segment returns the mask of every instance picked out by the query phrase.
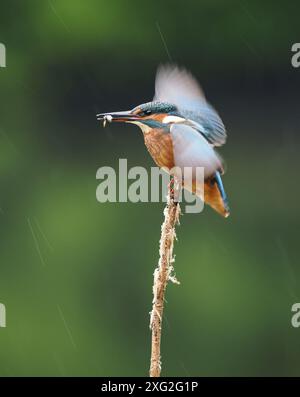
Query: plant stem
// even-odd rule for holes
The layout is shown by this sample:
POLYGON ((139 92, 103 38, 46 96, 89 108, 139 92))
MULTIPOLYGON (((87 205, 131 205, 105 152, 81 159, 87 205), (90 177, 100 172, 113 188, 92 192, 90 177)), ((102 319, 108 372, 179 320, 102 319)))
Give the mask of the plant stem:
POLYGON ((172 275, 173 269, 173 251, 174 239, 176 238, 175 227, 179 221, 180 209, 179 203, 174 201, 174 191, 170 184, 167 204, 164 210, 164 221, 161 228, 160 251, 159 249, 160 256, 158 266, 154 272, 153 296, 152 309, 150 323, 150 328, 152 332, 151 359, 150 370, 150 377, 159 377, 161 373, 161 340, 162 324, 164 304, 165 291, 169 280, 175 283, 179 284, 174 275, 172 275))

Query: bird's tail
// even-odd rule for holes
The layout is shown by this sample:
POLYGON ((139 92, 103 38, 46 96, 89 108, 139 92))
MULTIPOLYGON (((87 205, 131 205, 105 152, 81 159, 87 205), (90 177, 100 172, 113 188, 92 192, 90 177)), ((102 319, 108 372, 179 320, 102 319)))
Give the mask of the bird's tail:
POLYGON ((204 201, 220 214, 225 217, 228 217, 230 213, 227 196, 224 189, 221 177, 219 172, 217 171, 214 175, 205 181, 204 188, 204 201))

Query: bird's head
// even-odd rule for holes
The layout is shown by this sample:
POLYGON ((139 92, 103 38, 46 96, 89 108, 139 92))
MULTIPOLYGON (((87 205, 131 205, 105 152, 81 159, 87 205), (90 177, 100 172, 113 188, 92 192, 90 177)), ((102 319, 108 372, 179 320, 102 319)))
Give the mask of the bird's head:
POLYGON ((154 101, 139 105, 129 111, 126 111, 98 114, 97 117, 98 120, 103 121, 104 125, 108 122, 123 122, 135 124, 141 128, 143 132, 148 132, 152 129, 168 129, 168 125, 180 116, 180 115, 176 106, 166 102, 154 101))

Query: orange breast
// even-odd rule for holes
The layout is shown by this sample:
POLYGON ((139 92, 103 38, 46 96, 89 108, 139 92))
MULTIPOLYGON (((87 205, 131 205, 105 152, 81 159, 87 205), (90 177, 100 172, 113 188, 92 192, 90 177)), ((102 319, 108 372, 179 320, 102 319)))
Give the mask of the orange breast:
POLYGON ((148 150, 155 162, 159 167, 166 167, 170 169, 174 167, 174 163, 173 146, 171 137, 169 133, 162 132, 158 129, 153 129, 149 132, 144 134, 144 138, 145 144, 148 150))
MULTIPOLYGON (((175 166, 174 161, 173 146, 171 136, 169 133, 162 132, 158 129, 152 129, 150 132, 144 133, 144 138, 145 144, 148 150, 155 162, 159 167, 166 167, 171 169, 175 166)), ((225 207, 219 190, 216 183, 212 184, 209 177, 204 184, 204 201, 222 215, 226 217, 230 214, 225 207)), ((192 191, 197 194, 194 181, 192 191)), ((198 196, 203 200, 203 192, 198 196)))

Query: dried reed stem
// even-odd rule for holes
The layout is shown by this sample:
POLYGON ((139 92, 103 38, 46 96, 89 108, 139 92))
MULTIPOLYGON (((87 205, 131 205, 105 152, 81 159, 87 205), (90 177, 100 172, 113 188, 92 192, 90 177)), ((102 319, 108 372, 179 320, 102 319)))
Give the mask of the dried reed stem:
POLYGON ((176 238, 175 227, 178 222, 179 224, 180 207, 178 203, 174 201, 174 191, 170 184, 167 204, 164 210, 164 221, 161 228, 160 251, 159 249, 160 255, 158 266, 155 270, 154 274, 153 295, 152 309, 150 323, 150 328, 152 332, 151 359, 150 372, 150 377, 159 377, 161 372, 161 338, 165 291, 169 280, 175 283, 179 284, 176 278, 173 274, 173 251, 174 239, 176 238))

